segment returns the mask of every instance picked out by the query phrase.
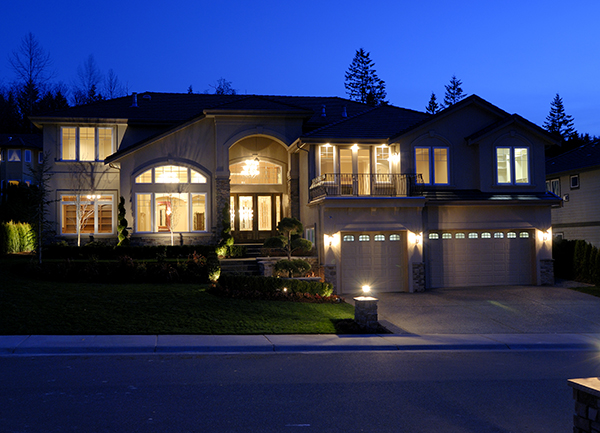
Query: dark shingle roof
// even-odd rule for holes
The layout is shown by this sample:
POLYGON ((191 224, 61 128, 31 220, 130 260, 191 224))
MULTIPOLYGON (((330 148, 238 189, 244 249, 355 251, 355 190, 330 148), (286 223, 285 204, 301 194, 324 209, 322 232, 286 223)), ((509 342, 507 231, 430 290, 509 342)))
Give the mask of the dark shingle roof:
POLYGON ((428 114, 387 105, 373 107, 354 116, 334 123, 305 134, 303 138, 333 138, 350 139, 354 138, 373 139, 386 139, 396 135, 427 118, 431 116, 428 114))
POLYGON ((0 134, 0 148, 14 147, 19 148, 42 149, 43 138, 41 134, 0 134))
POLYGON ((596 166, 600 166, 600 141, 583 145, 575 149, 573 149, 553 158, 549 158, 546 162, 546 174, 554 174, 562 172, 587 168, 591 168, 596 166))

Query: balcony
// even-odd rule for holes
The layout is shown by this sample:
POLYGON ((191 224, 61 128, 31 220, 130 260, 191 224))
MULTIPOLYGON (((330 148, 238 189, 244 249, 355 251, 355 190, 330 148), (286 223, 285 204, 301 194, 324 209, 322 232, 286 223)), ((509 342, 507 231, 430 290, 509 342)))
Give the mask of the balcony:
POLYGON ((328 173, 313 179, 309 191, 310 201, 325 197, 402 197, 418 196, 422 195, 422 186, 423 180, 421 174, 350 174, 328 173))

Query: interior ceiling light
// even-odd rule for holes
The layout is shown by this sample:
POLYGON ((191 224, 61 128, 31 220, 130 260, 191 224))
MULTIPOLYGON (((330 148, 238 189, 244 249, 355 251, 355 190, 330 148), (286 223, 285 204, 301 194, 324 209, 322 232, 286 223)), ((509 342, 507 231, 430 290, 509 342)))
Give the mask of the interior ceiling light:
POLYGON ((259 167, 259 159, 257 156, 253 159, 247 159, 241 173, 241 175, 254 178, 260 174, 259 167))

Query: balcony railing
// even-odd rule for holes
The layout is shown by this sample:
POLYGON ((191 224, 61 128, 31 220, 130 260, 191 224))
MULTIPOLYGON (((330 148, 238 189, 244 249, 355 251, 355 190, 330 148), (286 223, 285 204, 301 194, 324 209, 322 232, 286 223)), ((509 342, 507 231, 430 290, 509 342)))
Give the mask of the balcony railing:
POLYGON ((350 174, 328 173, 313 179, 309 192, 311 201, 320 198, 330 196, 365 196, 374 197, 383 196, 400 197, 417 196, 422 195, 422 186, 423 180, 421 174, 350 174))

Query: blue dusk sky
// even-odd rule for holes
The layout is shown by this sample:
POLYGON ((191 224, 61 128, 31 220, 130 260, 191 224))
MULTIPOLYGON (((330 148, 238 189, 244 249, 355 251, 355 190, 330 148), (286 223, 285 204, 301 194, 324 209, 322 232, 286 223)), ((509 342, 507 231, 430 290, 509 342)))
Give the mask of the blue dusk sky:
POLYGON ((130 92, 186 92, 191 84, 195 92, 207 91, 221 77, 231 81, 238 93, 346 97, 344 75, 358 47, 370 52, 379 77, 386 82, 387 98, 392 105, 423 111, 433 91, 442 101, 446 85, 454 74, 462 81, 465 94, 476 94, 510 113, 516 113, 542 126, 556 92, 562 97, 567 113, 573 115, 578 132, 600 135, 600 26, 600 1, 595 0, 445 1, 312 0, 294 1, 153 1, 42 1, 5 1, 0 18, 0 84, 8 85, 15 77, 8 63, 8 54, 17 49, 26 33, 32 32, 53 60, 54 80, 70 85, 75 79, 78 68, 92 53, 102 73, 112 68, 130 92))

